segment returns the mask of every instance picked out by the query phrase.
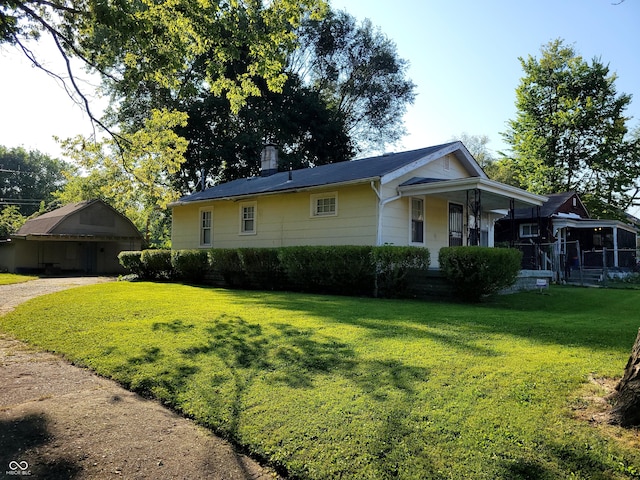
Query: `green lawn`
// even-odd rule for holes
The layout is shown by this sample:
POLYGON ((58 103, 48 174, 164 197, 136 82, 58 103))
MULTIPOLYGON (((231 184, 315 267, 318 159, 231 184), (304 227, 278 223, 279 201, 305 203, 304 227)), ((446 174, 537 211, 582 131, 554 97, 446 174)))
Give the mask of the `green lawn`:
POLYGON ((6 285, 25 282, 39 278, 37 277, 24 275, 20 275, 7 273, 0 273, 0 285, 6 285))
POLYGON ((634 436, 610 427, 592 425, 576 418, 589 377, 620 376, 640 325, 640 291, 552 288, 547 296, 532 292, 500 297, 479 305, 365 299, 295 294, 230 291, 169 284, 120 282, 77 288, 33 300, 0 319, 0 329, 120 381, 133 390, 156 397, 289 472, 292 478, 330 479, 335 478, 380 479, 393 478, 552 479, 565 478, 604 479, 640 477, 640 452, 634 436))

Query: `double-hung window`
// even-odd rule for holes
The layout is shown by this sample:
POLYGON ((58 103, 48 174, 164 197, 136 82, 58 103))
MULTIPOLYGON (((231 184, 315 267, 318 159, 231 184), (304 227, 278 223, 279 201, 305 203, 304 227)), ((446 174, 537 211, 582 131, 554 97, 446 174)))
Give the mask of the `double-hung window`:
POLYGON ((252 202, 250 203, 244 203, 240 205, 240 234, 256 234, 256 222, 257 202, 252 202))
POLYGON ((337 216, 337 193, 333 192, 334 193, 328 193, 311 195, 311 217, 333 216, 337 216))
POLYGON ((200 246, 212 246, 212 234, 213 230, 212 219, 212 209, 200 209, 200 246))
POLYGON ((520 238, 526 238, 535 237, 539 236, 539 229, 537 223, 530 223, 526 224, 520 224, 520 238))
POLYGON ((411 197, 411 243, 424 243, 424 199, 415 197, 411 197))

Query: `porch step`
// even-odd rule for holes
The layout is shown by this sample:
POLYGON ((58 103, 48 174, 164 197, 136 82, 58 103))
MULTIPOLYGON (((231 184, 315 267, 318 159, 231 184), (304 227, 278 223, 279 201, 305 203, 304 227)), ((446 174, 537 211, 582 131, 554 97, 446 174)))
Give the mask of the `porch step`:
POLYGON ((581 277, 582 279, 582 284, 587 285, 599 285, 602 283, 603 275, 603 269, 598 269, 591 268, 589 269, 583 269, 582 278, 579 270, 572 270, 570 280, 566 283, 577 285, 581 285, 581 277))

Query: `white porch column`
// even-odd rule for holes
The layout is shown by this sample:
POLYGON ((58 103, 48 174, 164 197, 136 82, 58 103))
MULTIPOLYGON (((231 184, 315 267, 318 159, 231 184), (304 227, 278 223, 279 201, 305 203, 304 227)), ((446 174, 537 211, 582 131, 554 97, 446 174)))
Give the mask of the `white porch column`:
POLYGON ((613 234, 614 254, 614 267, 618 267, 619 266, 618 245, 618 230, 617 226, 613 226, 613 234))

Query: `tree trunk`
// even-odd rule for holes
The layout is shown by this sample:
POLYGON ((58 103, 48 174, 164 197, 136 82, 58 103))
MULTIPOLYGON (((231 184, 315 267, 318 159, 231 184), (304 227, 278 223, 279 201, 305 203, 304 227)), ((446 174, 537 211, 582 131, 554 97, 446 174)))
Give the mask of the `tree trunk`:
POLYGON ((611 414, 610 423, 620 425, 624 427, 640 426, 640 329, 638 335, 632 348, 631 354, 624 371, 624 375, 616 387, 616 392, 610 397, 613 402, 613 407, 611 414))

